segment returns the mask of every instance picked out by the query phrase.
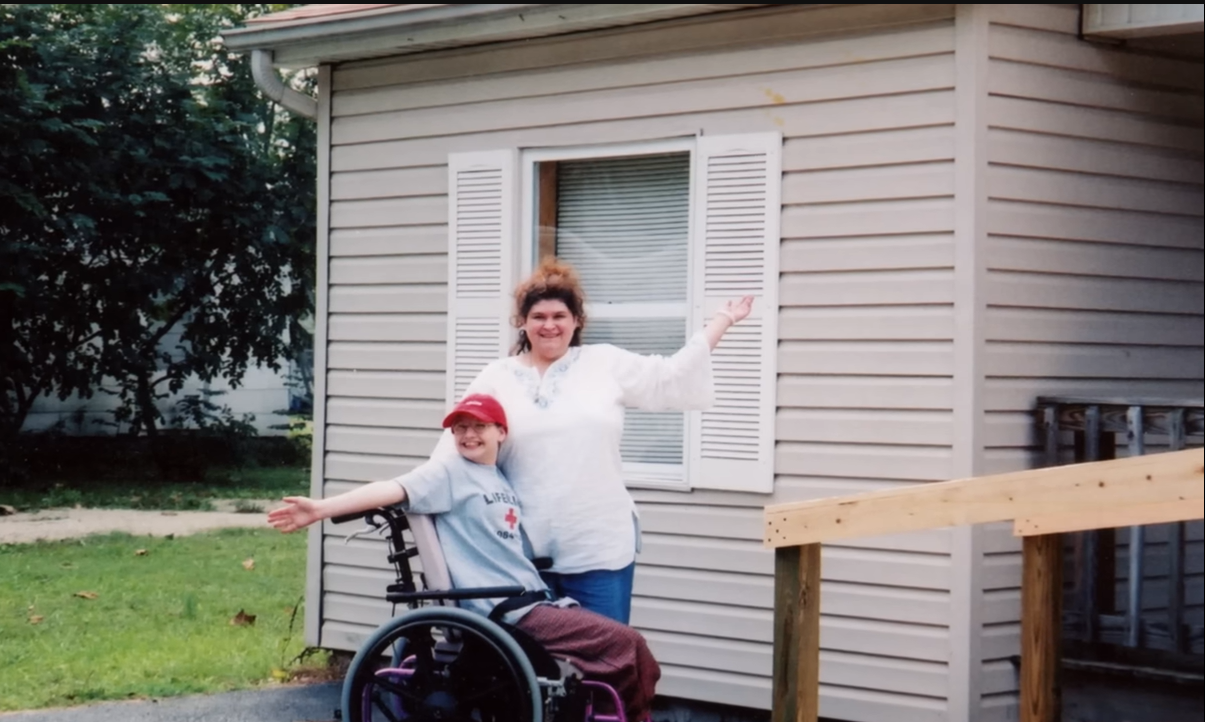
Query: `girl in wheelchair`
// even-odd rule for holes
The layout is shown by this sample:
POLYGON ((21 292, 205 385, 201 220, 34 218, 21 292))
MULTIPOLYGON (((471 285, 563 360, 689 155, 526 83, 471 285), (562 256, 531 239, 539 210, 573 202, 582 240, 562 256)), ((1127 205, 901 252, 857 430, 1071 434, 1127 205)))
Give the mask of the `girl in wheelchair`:
POLYGON ((626 718, 634 722, 647 721, 660 669, 641 634, 630 627, 579 607, 573 599, 553 599, 529 556, 521 525, 521 507, 510 484, 496 466, 498 451, 508 432, 505 412, 493 396, 468 395, 444 418, 443 427, 451 429, 459 455, 442 464, 428 464, 394 479, 375 482, 330 498, 285 497, 285 506, 268 512, 268 522, 282 532, 292 532, 322 520, 397 505, 412 514, 433 515, 447 568, 454 588, 522 587, 528 592, 516 597, 462 599, 460 607, 516 628, 538 642, 551 656, 568 661, 588 679, 610 685, 622 698, 626 718))

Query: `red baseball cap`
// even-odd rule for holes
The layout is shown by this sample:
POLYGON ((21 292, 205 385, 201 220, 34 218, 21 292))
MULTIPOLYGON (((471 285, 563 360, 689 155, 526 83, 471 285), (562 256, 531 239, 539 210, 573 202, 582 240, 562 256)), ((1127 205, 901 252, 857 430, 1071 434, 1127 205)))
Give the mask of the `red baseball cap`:
POLYGON ((462 399, 443 421, 443 428, 449 428, 453 423, 456 417, 466 415, 487 423, 496 423, 506 431, 508 427, 506 415, 502 405, 493 397, 486 394, 471 394, 462 399))

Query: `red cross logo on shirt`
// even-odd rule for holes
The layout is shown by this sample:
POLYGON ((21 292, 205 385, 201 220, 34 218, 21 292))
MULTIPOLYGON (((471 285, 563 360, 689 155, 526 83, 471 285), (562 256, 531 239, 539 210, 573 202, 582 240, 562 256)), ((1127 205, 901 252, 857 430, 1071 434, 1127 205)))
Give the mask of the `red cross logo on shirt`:
POLYGON ((509 508, 504 520, 508 522, 511 530, 515 530, 515 526, 519 519, 518 519, 513 508, 509 508))

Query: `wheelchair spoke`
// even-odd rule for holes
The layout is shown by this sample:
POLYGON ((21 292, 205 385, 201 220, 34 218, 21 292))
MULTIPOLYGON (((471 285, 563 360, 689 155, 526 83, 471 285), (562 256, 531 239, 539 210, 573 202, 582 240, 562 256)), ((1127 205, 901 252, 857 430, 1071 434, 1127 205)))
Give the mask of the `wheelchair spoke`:
POLYGON ((390 708, 390 704, 391 700, 383 700, 379 691, 374 689, 372 693, 372 707, 377 711, 383 714, 388 718, 389 722, 401 722, 401 718, 395 716, 393 712, 390 708))
POLYGON ((401 637, 393 641, 391 657, 391 666, 396 667, 400 667, 407 655, 407 650, 410 644, 410 640, 405 637, 401 637))
POLYGON ((434 672, 435 662, 433 654, 434 642, 430 637, 429 632, 425 639, 414 640, 415 676, 421 676, 428 679, 434 672))

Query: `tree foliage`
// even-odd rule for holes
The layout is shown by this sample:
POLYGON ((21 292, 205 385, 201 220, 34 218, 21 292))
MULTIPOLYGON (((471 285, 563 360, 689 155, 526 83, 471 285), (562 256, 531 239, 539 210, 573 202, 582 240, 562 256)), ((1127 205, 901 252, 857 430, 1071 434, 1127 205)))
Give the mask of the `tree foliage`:
POLYGON ((315 134, 313 122, 280 111, 256 91, 246 57, 231 54, 217 41, 220 32, 252 15, 282 9, 288 5, 0 4, 0 335, 0 379, 0 443, 20 429, 35 399, 41 395, 90 395, 101 387, 123 399, 119 416, 136 433, 154 434, 163 421, 154 404, 194 375, 206 381, 222 375, 237 383, 249 367, 262 363, 273 367, 310 340, 299 324, 313 309, 315 134))

